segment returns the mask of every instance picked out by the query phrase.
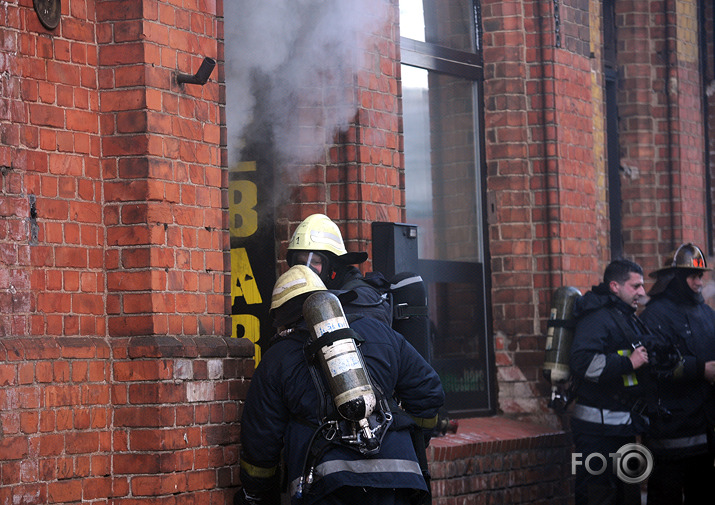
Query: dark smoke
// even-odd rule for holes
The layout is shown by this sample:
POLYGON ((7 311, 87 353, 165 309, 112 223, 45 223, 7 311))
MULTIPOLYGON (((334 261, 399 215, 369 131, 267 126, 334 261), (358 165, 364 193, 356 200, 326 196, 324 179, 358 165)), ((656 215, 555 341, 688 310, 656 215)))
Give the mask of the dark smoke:
POLYGON ((331 142, 337 132, 346 128, 356 114, 355 77, 359 68, 364 65, 369 33, 385 25, 386 7, 384 0, 367 0, 356 2, 341 0, 233 0, 224 2, 226 52, 227 118, 230 167, 240 160, 247 143, 257 132, 247 132, 249 125, 260 124, 264 134, 269 130, 278 163, 304 164, 324 160, 325 144, 331 142), (265 102, 257 105, 257 98, 265 102), (262 117, 255 117, 259 110, 262 117))

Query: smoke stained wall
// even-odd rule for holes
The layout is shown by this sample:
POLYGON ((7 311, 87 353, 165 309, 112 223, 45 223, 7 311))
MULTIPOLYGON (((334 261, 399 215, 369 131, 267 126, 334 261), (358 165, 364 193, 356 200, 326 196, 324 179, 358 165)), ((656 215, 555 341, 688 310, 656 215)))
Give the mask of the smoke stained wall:
POLYGON ((357 111, 354 87, 356 73, 363 65, 371 30, 385 22, 387 14, 385 2, 381 0, 346 2, 342 0, 263 0, 259 2, 225 2, 226 78, 227 96, 226 113, 228 134, 229 168, 241 160, 248 143, 254 140, 253 134, 270 135, 275 153, 274 162, 280 166, 309 164, 322 161, 325 148, 340 130, 345 130, 357 111), (251 125, 261 127, 253 132, 248 130, 251 125), (265 103, 257 104, 258 95, 265 103))
MULTIPOLYGON (((343 0, 252 0, 224 2, 226 116, 229 180, 228 190, 231 258, 231 296, 232 336, 250 338, 256 345, 256 357, 259 361, 265 343, 273 334, 268 313, 272 288, 276 275, 276 215, 278 207, 292 203, 291 191, 306 170, 328 163, 327 155, 339 132, 347 129, 357 112, 356 74, 365 67, 370 33, 387 18, 386 0, 347 2, 343 0)), ((314 179, 318 199, 323 194, 319 179, 314 179)))

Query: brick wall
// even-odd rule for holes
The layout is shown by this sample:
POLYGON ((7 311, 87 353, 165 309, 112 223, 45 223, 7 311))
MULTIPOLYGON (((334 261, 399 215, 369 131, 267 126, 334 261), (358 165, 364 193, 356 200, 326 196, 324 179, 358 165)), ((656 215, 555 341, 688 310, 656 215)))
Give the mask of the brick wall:
POLYGON ((219 68, 205 86, 178 85, 176 72, 194 74, 205 55, 218 59, 222 19, 211 1, 178 7, 164 2, 71 0, 63 3, 60 25, 51 32, 40 25, 31 2, 4 2, 0 15, 0 217, 0 495, 0 503, 177 503, 177 497, 192 503, 227 503, 237 484, 238 435, 241 406, 253 368, 253 345, 247 340, 226 338, 227 297, 224 288, 228 242, 225 209, 226 176, 220 143, 221 92, 219 68))
POLYGON ((2 246, 5 253, 0 261, 6 267, 0 285, 11 292, 13 300, 3 312, 0 334, 29 335, 91 335, 104 332, 103 305, 103 240, 101 198, 99 119, 99 97, 97 83, 97 49, 94 36, 94 13, 82 7, 63 26, 61 35, 51 36, 40 24, 31 7, 10 1, 3 7, 2 58, 3 86, 2 145, 3 203, 2 246))
POLYGON ((702 216, 705 207, 703 147, 702 142, 703 125, 697 40, 697 3, 693 1, 663 1, 656 10, 640 2, 616 2, 616 22, 619 35, 619 66, 622 70, 622 84, 619 95, 622 154, 624 215, 624 236, 626 247, 649 271, 659 267, 663 257, 684 241, 692 241, 698 244, 705 244, 705 228, 702 216))
MULTIPOLYGON (((483 2, 485 81, 485 125, 488 189, 496 203, 496 218, 490 229, 492 295, 500 408, 509 414, 543 415, 545 423, 553 421, 541 400, 547 391, 539 377, 547 314, 554 289, 569 284, 584 292, 599 281, 611 255, 608 244, 609 214, 603 131, 604 98, 600 87, 603 83, 602 25, 596 21, 601 15, 601 2, 564 2, 533 4, 518 2, 483 2)), ((664 256, 682 241, 706 242, 705 169, 702 140, 703 125, 697 40, 697 2, 671 1, 653 5, 636 2, 616 2, 619 136, 620 145, 624 254, 641 263, 647 273, 659 266, 664 256)))
POLYGON ((593 110, 600 105, 592 99, 591 68, 588 31, 588 2, 561 2, 558 17, 553 11, 554 3, 483 2, 485 78, 485 124, 488 188, 497 203, 496 218, 489 231, 492 274, 492 307, 496 340, 500 409, 511 414, 550 417, 541 398, 545 392, 540 381, 546 319, 553 290, 562 285, 589 287, 599 273, 595 245, 580 238, 597 236, 596 191, 597 175, 593 170, 593 110))
POLYGON ((109 336, 161 334, 184 335, 221 335, 226 333, 226 300, 224 295, 225 253, 228 244, 222 189, 227 185, 227 173, 222 168, 220 141, 220 98, 219 71, 215 71, 207 85, 177 84, 176 73, 194 74, 205 57, 218 58, 221 23, 215 5, 175 6, 167 3, 134 1, 118 2, 97 2, 98 84, 102 99, 101 115, 104 222, 106 228, 107 322, 109 336))
POLYGON ((253 353, 249 340, 214 337, 142 337, 111 339, 84 337, 7 337, 0 339, 0 503, 46 504, 51 503, 136 503, 175 504, 178 496, 186 503, 228 503, 237 483, 239 398, 244 398, 254 364, 246 358, 253 353))
POLYGON ((572 502, 571 447, 570 437, 558 430, 550 430, 542 426, 500 418, 461 420, 457 433, 434 439, 428 449, 432 479, 433 501, 435 505, 477 504, 496 503, 565 505, 572 502))
MULTIPOLYGON (((706 140, 708 143, 705 147, 705 165, 709 168, 710 182, 710 202, 715 201, 715 188, 712 183, 714 173, 711 167, 715 166, 715 54, 715 37, 706 37, 704 61, 712 63, 704 65, 705 102, 706 108, 705 107, 706 120, 705 125, 706 140)), ((715 10, 713 5, 704 5, 704 15, 705 19, 710 20, 705 33, 711 33, 715 32, 715 26, 712 20, 715 19, 715 10)), ((712 234, 714 230, 711 229, 709 239, 711 243, 707 244, 709 249, 713 248, 712 239, 712 234)), ((712 253, 711 249, 708 254, 712 253)))

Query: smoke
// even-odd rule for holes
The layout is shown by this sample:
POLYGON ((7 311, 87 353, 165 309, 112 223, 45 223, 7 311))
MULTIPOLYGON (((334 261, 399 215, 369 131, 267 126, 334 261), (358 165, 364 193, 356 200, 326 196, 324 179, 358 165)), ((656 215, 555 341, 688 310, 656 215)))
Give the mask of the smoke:
POLYGON ((364 0, 360 2, 347 2, 343 0, 233 0, 225 2, 226 119, 228 129, 229 167, 234 166, 250 143, 256 141, 269 142, 279 163, 284 162, 303 164, 319 161, 324 154, 325 144, 331 142, 337 132, 345 129, 356 114, 355 76, 358 69, 365 64, 364 58, 367 53, 368 35, 384 26, 387 13, 385 0, 364 0))
POLYGON ((715 281, 710 280, 704 283, 701 293, 704 299, 707 300, 711 299, 715 294, 715 281))

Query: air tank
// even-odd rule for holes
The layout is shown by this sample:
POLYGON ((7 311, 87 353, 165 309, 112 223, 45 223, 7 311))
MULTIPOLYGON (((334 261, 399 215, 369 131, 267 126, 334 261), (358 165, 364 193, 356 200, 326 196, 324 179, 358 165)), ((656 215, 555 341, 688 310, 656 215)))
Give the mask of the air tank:
POLYGON ((574 332, 575 322, 573 316, 573 307, 575 300, 582 295, 579 290, 570 286, 562 286, 555 291, 549 316, 545 350, 544 373, 545 378, 553 384, 567 381, 570 377, 569 356, 574 332))
POLYGON ((327 291, 319 291, 310 295, 303 304, 303 314, 313 343, 328 333, 325 345, 321 346, 316 353, 338 412, 346 420, 358 422, 362 427, 367 424, 366 418, 372 414, 376 405, 376 396, 368 378, 361 355, 353 338, 355 334, 351 331, 339 300, 334 294, 327 291))

